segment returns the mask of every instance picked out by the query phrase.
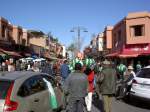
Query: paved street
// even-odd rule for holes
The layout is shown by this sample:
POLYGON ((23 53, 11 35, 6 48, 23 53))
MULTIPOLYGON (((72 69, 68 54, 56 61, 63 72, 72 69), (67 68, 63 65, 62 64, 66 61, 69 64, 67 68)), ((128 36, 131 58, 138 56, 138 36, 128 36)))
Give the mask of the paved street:
MULTIPOLYGON (((112 112, 149 112, 150 111, 150 107, 147 106, 150 105, 143 102, 138 103, 135 107, 135 103, 129 104, 125 103, 122 101, 117 100, 113 99, 113 101, 112 112), (142 106, 139 106, 140 105, 142 106)), ((92 112, 104 112, 101 110, 104 110, 100 107, 102 107, 102 104, 100 100, 96 99, 95 100, 95 101, 93 105, 93 108, 92 112)))
MULTIPOLYGON (((115 100, 115 98, 113 98, 112 112, 150 112, 150 107, 149 106, 150 104, 147 103, 147 105, 145 102, 135 103, 131 103, 129 104, 119 100, 115 100)), ((96 98, 94 98, 93 106, 92 107, 92 111, 90 112, 104 112, 102 106, 103 108, 102 103, 102 101, 96 98)), ((63 111, 61 112, 65 112, 67 111, 63 111)))

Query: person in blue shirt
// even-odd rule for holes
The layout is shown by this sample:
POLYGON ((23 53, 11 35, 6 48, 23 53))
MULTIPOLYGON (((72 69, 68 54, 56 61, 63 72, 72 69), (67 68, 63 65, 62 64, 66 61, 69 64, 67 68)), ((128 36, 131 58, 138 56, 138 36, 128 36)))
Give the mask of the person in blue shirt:
POLYGON ((70 72, 69 67, 67 63, 67 60, 65 60, 61 66, 60 69, 60 74, 62 78, 63 81, 67 78, 70 72))

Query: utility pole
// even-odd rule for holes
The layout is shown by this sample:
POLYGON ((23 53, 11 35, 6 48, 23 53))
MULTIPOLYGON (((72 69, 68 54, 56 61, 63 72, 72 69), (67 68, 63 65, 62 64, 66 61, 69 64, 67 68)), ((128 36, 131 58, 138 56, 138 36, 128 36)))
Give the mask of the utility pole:
POLYGON ((73 27, 70 32, 77 32, 77 52, 80 52, 81 48, 81 34, 80 36, 82 30, 84 32, 88 32, 86 29, 86 28, 78 26, 79 27, 73 27))

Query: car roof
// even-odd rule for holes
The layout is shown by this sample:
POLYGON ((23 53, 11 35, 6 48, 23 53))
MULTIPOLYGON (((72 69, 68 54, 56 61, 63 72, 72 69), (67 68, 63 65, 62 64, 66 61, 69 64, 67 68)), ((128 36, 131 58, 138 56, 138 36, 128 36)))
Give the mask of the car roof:
POLYGON ((13 72, 1 72, 0 75, 0 79, 11 80, 15 80, 19 78, 26 77, 31 77, 31 76, 43 74, 43 73, 36 72, 26 71, 17 71, 13 72))
POLYGON ((147 66, 143 68, 150 68, 150 65, 147 66))

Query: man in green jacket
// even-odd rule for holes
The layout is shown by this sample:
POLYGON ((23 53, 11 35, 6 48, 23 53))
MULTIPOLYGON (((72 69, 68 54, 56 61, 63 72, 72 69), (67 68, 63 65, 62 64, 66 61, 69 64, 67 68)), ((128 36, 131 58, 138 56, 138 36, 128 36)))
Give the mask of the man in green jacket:
POLYGON ((111 62, 106 60, 103 62, 103 69, 100 76, 99 88, 100 92, 102 95, 104 103, 104 106, 105 112, 111 112, 112 100, 113 95, 115 94, 116 82, 117 78, 116 71, 112 66, 111 62))

